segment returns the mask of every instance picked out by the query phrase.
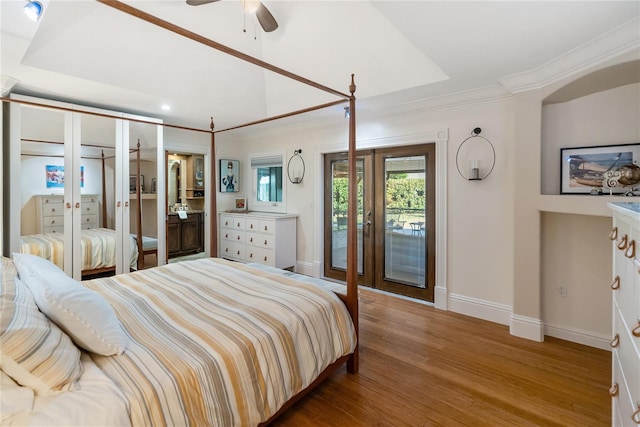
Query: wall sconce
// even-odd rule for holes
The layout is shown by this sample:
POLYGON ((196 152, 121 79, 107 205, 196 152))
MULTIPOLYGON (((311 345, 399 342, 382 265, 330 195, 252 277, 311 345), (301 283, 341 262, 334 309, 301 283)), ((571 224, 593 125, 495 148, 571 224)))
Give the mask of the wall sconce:
POLYGON ((43 7, 41 3, 37 1, 28 0, 27 4, 23 7, 24 12, 29 18, 35 22, 37 22, 40 17, 42 13, 43 7))
POLYGON ((305 173, 305 164, 303 159, 300 154, 302 151, 301 149, 297 149, 291 157, 288 162, 287 169, 287 173, 289 181, 294 184, 298 184, 302 183, 305 173))
POLYGON ((480 136, 481 128, 477 127, 473 129, 470 137, 466 138, 459 146, 456 155, 456 166, 459 174, 464 178, 471 181, 479 181, 488 177, 494 169, 496 157, 494 148, 492 144, 487 138, 480 136), (468 164, 467 173, 462 173, 461 164, 464 165, 468 164))

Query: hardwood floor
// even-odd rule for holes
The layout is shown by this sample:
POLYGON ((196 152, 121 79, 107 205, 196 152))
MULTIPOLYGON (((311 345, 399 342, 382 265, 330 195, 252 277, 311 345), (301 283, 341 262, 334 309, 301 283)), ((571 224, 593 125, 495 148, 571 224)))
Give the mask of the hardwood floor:
POLYGON ((276 421, 272 426, 510 426, 610 426, 611 405, 608 391, 611 379, 611 352, 548 337, 545 342, 539 343, 511 336, 508 327, 433 308, 362 288, 360 311, 360 372, 354 376, 341 368, 276 421))

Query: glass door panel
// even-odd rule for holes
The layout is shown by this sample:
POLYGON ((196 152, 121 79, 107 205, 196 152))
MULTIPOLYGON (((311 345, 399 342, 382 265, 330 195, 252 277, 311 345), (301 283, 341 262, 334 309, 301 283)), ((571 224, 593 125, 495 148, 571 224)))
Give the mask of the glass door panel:
POLYGON ((385 235, 384 258, 384 279, 421 288, 425 288, 425 220, 426 216, 425 191, 425 157, 421 156, 409 157, 384 158, 385 171, 385 199, 384 213, 386 230, 385 235))
MULTIPOLYGON (((348 162, 346 154, 326 155, 325 160, 325 167, 330 177, 326 184, 325 195, 325 276, 341 280, 346 280, 347 227, 348 181, 348 162)), ((371 178, 366 178, 371 172, 372 157, 367 154, 362 154, 356 159, 357 199, 357 263, 359 283, 371 286, 373 279, 373 250, 370 243, 372 236, 372 209, 371 205, 373 198, 371 192, 373 188, 371 178)))

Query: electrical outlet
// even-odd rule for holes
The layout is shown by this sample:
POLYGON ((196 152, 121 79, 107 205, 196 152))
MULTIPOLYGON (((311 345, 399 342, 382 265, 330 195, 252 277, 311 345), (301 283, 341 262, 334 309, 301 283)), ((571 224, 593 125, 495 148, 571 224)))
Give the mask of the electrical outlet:
POLYGON ((562 298, 566 298, 567 294, 567 288, 564 286, 559 286, 555 289, 557 289, 558 296, 562 298))

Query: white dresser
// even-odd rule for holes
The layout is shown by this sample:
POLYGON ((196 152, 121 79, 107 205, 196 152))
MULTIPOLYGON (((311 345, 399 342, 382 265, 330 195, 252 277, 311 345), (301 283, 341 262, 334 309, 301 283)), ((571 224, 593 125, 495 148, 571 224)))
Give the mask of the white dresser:
POLYGON ((613 328, 611 345, 612 349, 612 385, 610 392, 612 399, 612 426, 640 426, 640 203, 613 203, 609 205, 614 214, 613 229, 609 237, 613 242, 613 280, 611 286, 613 293, 613 328))
MULTIPOLYGON (((35 197, 36 207, 36 232, 40 234, 53 233, 60 233, 64 232, 64 204, 63 195, 40 195, 35 197)), ((98 215, 99 210, 98 195, 82 195, 81 200, 81 228, 86 229, 97 228, 99 224, 98 215)))
POLYGON ((290 214, 248 213, 220 213, 219 230, 219 257, 242 262, 262 264, 283 269, 294 269, 296 262, 296 223, 297 215, 290 214))

